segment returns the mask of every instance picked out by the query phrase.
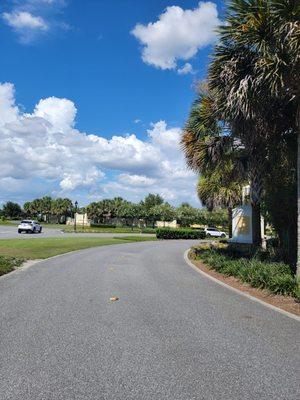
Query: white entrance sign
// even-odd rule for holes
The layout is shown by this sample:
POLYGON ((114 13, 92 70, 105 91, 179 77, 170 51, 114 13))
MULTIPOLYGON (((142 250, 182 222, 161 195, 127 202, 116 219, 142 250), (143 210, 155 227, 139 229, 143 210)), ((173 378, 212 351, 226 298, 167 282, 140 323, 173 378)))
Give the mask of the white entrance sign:
MULTIPOLYGON (((252 210, 251 205, 248 204, 246 205, 237 206, 232 213, 232 239, 229 240, 232 242, 241 243, 252 244, 252 210)), ((261 218, 261 225, 262 239, 264 236, 264 220, 265 219, 261 218)))
POLYGON ((232 237, 231 242, 246 243, 252 244, 252 212, 251 205, 243 205, 237 207, 233 209, 232 218, 232 237))

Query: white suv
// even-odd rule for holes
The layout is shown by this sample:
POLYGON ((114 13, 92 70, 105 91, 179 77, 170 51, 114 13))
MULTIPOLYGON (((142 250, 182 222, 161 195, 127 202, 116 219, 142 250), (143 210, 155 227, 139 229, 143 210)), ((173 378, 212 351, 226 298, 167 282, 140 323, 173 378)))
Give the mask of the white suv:
POLYGON ((226 238, 226 233, 215 228, 205 228, 204 230, 206 234, 207 237, 217 237, 226 238))
POLYGON ((39 223, 33 220, 23 220, 18 226, 18 233, 26 232, 27 233, 41 233, 42 231, 42 226, 38 224, 39 223))

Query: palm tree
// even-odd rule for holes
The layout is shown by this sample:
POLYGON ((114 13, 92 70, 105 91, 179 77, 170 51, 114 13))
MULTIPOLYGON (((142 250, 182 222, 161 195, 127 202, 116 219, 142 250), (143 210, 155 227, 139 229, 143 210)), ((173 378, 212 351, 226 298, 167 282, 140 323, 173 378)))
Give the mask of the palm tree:
MULTIPOLYGON (((232 0, 229 6, 225 25, 221 28, 220 37, 220 42, 216 49, 209 76, 210 87, 216 94, 217 103, 223 114, 223 118, 229 122, 233 130, 238 130, 250 154, 250 171, 252 171, 251 185, 252 203, 254 207, 259 207, 265 162, 264 143, 268 136, 274 134, 278 128, 272 121, 271 114, 277 101, 288 103, 297 110, 295 116, 299 132, 300 128, 300 107, 299 103, 300 91, 300 5, 298 0, 232 0)), ((300 133, 298 134, 298 265, 300 261, 300 133)), ((300 275, 300 266, 296 269, 300 275)))
POLYGON ((41 207, 41 214, 46 217, 46 222, 49 222, 49 219, 51 211, 51 207, 52 201, 51 197, 47 196, 44 196, 44 197, 40 199, 41 207))
POLYGON ((217 207, 227 207, 228 219, 229 237, 232 237, 232 211, 235 205, 241 204, 242 196, 242 187, 245 182, 241 177, 237 177, 234 173, 233 164, 229 161, 220 163, 218 167, 211 173, 201 175, 199 178, 197 189, 198 196, 202 203, 210 211, 217 207))
POLYGON ((66 198, 58 198, 54 200, 53 201, 51 205, 51 213, 55 215, 57 218, 57 222, 60 223, 62 222, 62 218, 66 219, 66 217, 72 215, 73 205, 72 201, 70 199, 66 198))
POLYGON ((242 185, 246 179, 245 158, 244 149, 240 142, 232 135, 230 135, 223 122, 218 119, 219 116, 212 93, 205 85, 201 85, 197 99, 194 103, 182 135, 181 142, 182 147, 185 154, 188 166, 196 172, 201 174, 198 186, 198 195, 203 204, 210 210, 217 206, 223 206, 228 207, 230 230, 231 233, 232 215, 232 208, 241 201, 242 185))

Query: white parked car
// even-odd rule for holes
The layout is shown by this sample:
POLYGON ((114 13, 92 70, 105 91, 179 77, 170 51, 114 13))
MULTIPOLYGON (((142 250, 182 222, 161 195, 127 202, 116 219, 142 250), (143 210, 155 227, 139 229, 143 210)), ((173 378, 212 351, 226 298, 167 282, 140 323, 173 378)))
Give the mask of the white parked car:
POLYGON ((205 228, 204 230, 206 234, 207 237, 218 237, 225 238, 227 237, 226 233, 215 228, 205 228))
POLYGON ((42 227, 37 221, 31 220, 23 220, 18 226, 18 233, 26 232, 27 233, 41 233, 42 231, 42 227))

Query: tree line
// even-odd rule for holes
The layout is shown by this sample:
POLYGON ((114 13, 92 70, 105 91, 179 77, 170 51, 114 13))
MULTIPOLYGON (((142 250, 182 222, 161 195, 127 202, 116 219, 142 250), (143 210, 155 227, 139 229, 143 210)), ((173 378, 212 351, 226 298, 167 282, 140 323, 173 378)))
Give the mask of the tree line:
POLYGON ((289 263, 295 272, 297 264, 300 275, 300 205, 300 201, 300 103, 300 0, 231 0, 228 5, 224 23, 219 30, 219 40, 215 46, 209 67, 207 80, 198 86, 197 97, 191 108, 190 114, 185 126, 181 141, 188 165, 195 171, 200 173, 198 188, 199 199, 211 209, 217 206, 227 207, 229 214, 234 206, 241 202, 242 187, 246 184, 250 183, 250 200, 252 208, 252 227, 254 251, 261 247, 261 228, 260 219, 262 213, 272 224, 278 237, 280 258, 289 263))
POLYGON ((225 209, 217 209, 212 212, 205 209, 200 209, 193 207, 187 203, 183 203, 178 207, 173 207, 159 195, 149 193, 143 200, 138 203, 129 202, 121 197, 116 197, 112 199, 104 199, 97 202, 93 202, 85 207, 77 209, 71 200, 67 198, 61 198, 53 199, 47 196, 24 203, 23 209, 18 203, 9 202, 5 203, 0 213, 2 217, 11 219, 26 218, 32 218, 47 222, 64 223, 68 217, 74 217, 74 212, 86 213, 89 219, 96 225, 116 223, 131 226, 134 224, 138 224, 141 219, 145 225, 154 227, 157 221, 171 221, 175 219, 182 226, 188 227, 193 224, 227 227, 228 221, 225 209))

